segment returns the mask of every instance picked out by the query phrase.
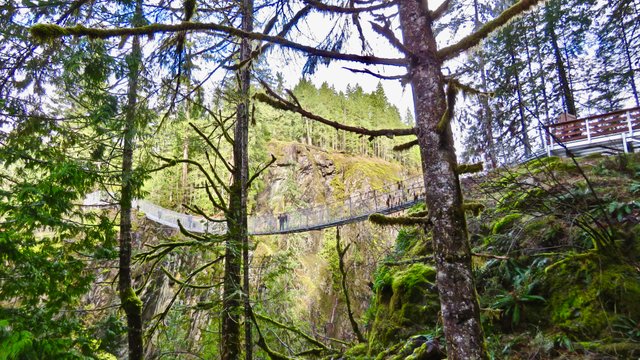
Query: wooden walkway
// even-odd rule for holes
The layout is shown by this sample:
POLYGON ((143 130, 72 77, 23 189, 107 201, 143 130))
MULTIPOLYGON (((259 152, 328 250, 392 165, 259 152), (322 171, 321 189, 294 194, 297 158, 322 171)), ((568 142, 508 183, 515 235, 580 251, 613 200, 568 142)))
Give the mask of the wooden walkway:
POLYGON ((577 156, 583 156, 593 153, 613 153, 622 152, 626 153, 634 150, 640 142, 640 107, 627 109, 553 124, 546 126, 547 132, 544 145, 547 156, 558 155, 565 155, 567 149, 577 156))
MULTIPOLYGON (((381 189, 351 194, 347 199, 322 206, 311 207, 280 214, 264 214, 248 217, 248 230, 250 235, 261 235, 284 234, 310 231, 323 229, 366 220, 368 216, 374 213, 390 214, 407 209, 423 199, 425 194, 422 176, 413 178, 389 184, 381 189)), ((226 232, 226 223, 209 222, 200 217, 177 212, 164 208, 145 200, 135 200, 133 206, 147 218, 157 223, 173 228, 178 229, 178 221, 186 230, 196 233, 203 233, 222 234, 226 232)), ((109 205, 100 192, 95 192, 88 195, 84 201, 84 206, 94 206, 109 205)))

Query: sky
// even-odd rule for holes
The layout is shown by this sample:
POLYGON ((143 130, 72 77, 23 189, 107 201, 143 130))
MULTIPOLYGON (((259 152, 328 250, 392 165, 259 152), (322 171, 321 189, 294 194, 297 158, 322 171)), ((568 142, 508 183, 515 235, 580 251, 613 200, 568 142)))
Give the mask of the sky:
MULTIPOLYGON (((372 92, 381 83, 390 102, 397 107, 403 118, 409 108, 413 112, 413 103, 410 85, 402 86, 399 80, 382 80, 374 76, 360 73, 355 73, 344 68, 367 69, 382 75, 394 75, 403 74, 407 71, 403 67, 381 66, 366 66, 354 62, 334 61, 327 65, 319 65, 315 73, 306 77, 318 86, 325 82, 339 91, 345 91, 348 85, 359 84, 365 92, 372 92)), ((285 53, 277 51, 272 53, 272 63, 283 64, 278 70, 284 75, 285 87, 292 88, 297 84, 303 73, 302 69, 306 61, 306 55, 289 51, 285 53)), ((299 28, 299 32, 293 40, 311 44, 317 43, 326 36, 330 27, 335 21, 317 13, 312 13, 299 28)), ((375 53, 370 55, 388 58, 402 58, 401 54, 379 35, 373 32, 368 24, 368 19, 363 15, 361 21, 366 37, 375 53)), ((357 34, 351 34, 350 38, 342 52, 360 54, 361 46, 357 34)))
MULTIPOLYGON (((378 83, 381 83, 390 102, 398 108, 400 115, 404 118, 408 110, 413 111, 413 102, 411 85, 402 85, 399 80, 382 80, 371 75, 348 71, 345 67, 360 69, 367 69, 382 75, 396 75, 406 73, 405 69, 401 67, 383 66, 364 66, 360 64, 341 61, 335 61, 327 65, 320 65, 315 74, 306 76, 318 87, 325 81, 339 91, 345 91, 348 85, 359 84, 365 92, 371 92, 375 90, 378 83)), ((277 70, 283 74, 286 88, 293 88, 302 76, 302 71, 306 58, 301 53, 287 52, 285 56, 280 52, 273 52, 271 62, 283 65, 277 70)), ((306 19, 304 24, 300 26, 298 34, 292 40, 311 44, 317 43, 326 36, 329 28, 335 21, 317 13, 313 13, 306 19)), ((371 29, 366 15, 362 15, 361 20, 365 35, 371 46, 375 51, 374 55, 387 58, 399 58, 403 56, 383 38, 371 29)), ((361 46, 357 34, 352 34, 344 52, 361 54, 361 46)), ((441 4, 442 0, 429 1, 429 7, 435 9, 441 4)), ((443 32, 439 38, 444 38, 444 42, 450 42, 455 38, 443 32)), ((392 23, 392 28, 399 29, 399 23, 392 23)), ((395 32, 400 38, 400 31, 395 32)))

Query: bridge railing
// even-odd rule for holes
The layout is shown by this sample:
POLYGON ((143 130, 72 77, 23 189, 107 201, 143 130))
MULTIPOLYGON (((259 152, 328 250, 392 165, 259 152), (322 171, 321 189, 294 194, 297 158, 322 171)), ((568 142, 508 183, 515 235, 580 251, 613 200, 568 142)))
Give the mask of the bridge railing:
MULTIPOLYGON (((355 193, 343 200, 330 203, 324 206, 311 207, 280 214, 265 214, 248 217, 248 233, 254 235, 284 233, 299 231, 319 229, 360 220, 376 212, 388 213, 409 207, 424 196, 424 186, 422 176, 390 184, 384 188, 361 193, 355 193)), ((213 222, 207 221, 203 217, 180 213, 162 207, 145 200, 133 200, 133 208, 143 213, 149 220, 174 228, 178 228, 178 221, 186 230, 197 233, 225 234, 227 228, 226 222, 213 222)), ((84 206, 109 205, 105 200, 104 193, 98 191, 87 195, 84 202, 84 206)))
POLYGON ((408 181, 395 183, 384 189, 374 190, 363 193, 356 193, 340 202, 335 202, 324 206, 307 208, 280 214, 265 214, 248 218, 248 225, 250 234, 270 234, 319 229, 339 224, 359 220, 377 212, 387 212, 408 207, 424 197, 424 185, 421 177, 408 180, 408 181))
POLYGON ((559 123, 547 125, 549 133, 545 137, 545 146, 548 152, 554 148, 558 142, 566 143, 575 142, 584 142, 588 144, 602 137, 614 137, 619 134, 623 143, 627 137, 631 137, 640 132, 640 107, 635 108, 627 109, 594 116, 587 117, 559 123))

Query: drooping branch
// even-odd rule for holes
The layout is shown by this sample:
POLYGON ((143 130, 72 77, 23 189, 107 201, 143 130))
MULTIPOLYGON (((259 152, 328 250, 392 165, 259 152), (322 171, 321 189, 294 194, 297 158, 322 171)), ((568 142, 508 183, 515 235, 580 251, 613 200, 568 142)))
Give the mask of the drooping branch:
POLYGON ((258 93, 254 95, 254 99, 266 103, 275 108, 287 111, 295 112, 307 118, 332 127, 336 129, 350 132, 362 135, 369 136, 370 140, 376 137, 385 136, 391 138, 395 136, 406 136, 415 134, 414 128, 398 129, 383 129, 373 130, 360 127, 346 125, 333 121, 312 113, 306 110, 298 103, 297 104, 285 99, 273 91, 266 83, 262 82, 263 87, 265 88, 266 94, 262 93, 258 93))
POLYGON ((373 64, 395 66, 407 66, 407 59, 393 58, 381 58, 373 56, 340 53, 332 51, 319 49, 313 46, 305 45, 277 36, 268 35, 257 32, 248 32, 230 26, 213 23, 184 22, 180 24, 164 24, 156 23, 144 26, 131 28, 110 28, 104 29, 90 28, 80 25, 72 27, 63 27, 52 24, 37 24, 30 28, 31 35, 37 40, 44 42, 67 36, 75 36, 104 39, 108 38, 141 35, 151 36, 162 33, 171 33, 189 31, 214 31, 247 39, 270 42, 287 48, 304 52, 310 55, 331 59, 373 64))
POLYGON ((439 6, 433 11, 431 12, 430 17, 432 21, 435 21, 442 17, 443 15, 447 13, 451 6, 453 2, 453 0, 446 0, 439 6))
POLYGON ((252 322, 253 322, 257 332, 258 338, 257 345, 261 348, 268 354, 271 359, 276 360, 293 360, 293 359, 270 348, 266 342, 263 335, 259 324, 257 320, 256 315, 252 308, 250 308, 251 318, 252 322))
POLYGON ((447 106, 445 111, 437 125, 437 129, 440 134, 446 130, 453 119, 454 116, 455 106, 458 90, 452 83, 449 83, 447 87, 446 96, 446 102, 447 106))
POLYGON ((258 314, 252 312, 253 316, 259 319, 270 323, 275 326, 292 332, 300 336, 310 343, 316 346, 321 348, 325 351, 332 352, 336 352, 335 350, 330 348, 326 345, 294 326, 290 326, 273 319, 264 315, 258 314))
POLYGON ((370 75, 383 80, 401 80, 401 82, 406 83, 408 78, 408 74, 398 75, 384 75, 376 73, 373 72, 367 69, 358 69, 347 67, 343 67, 343 69, 350 71, 354 73, 362 73, 370 75))
POLYGON ((179 295, 189 282, 193 278, 200 273, 208 268, 221 261, 225 258, 221 256, 201 266, 188 275, 184 281, 175 293, 163 312, 159 314, 154 317, 156 321, 154 323, 147 331, 147 335, 149 336, 154 333, 157 328, 158 328, 159 324, 163 322, 179 295))
POLYGON ((254 180, 258 177, 277 160, 275 156, 272 153, 270 161, 261 168, 254 173, 247 182, 246 186, 249 188, 254 180))
MULTIPOLYGON (((278 37, 285 38, 289 31, 296 26, 298 22, 312 10, 312 6, 308 5, 298 11, 283 27, 277 35, 278 37)), ((237 70, 243 67, 248 63, 254 60, 259 56, 269 50, 275 43, 268 42, 252 51, 248 59, 242 61, 235 65, 227 67, 230 70, 237 70)), ((262 33, 268 35, 275 25, 280 14, 276 14, 265 26, 262 33)))
POLYGON ((459 55, 463 52, 477 45, 491 33, 508 22, 524 12, 530 9, 540 1, 538 0, 521 0, 504 11, 498 16, 485 24, 475 32, 469 35, 452 45, 443 48, 438 51, 438 57, 443 61, 451 59, 459 55))
MULTIPOLYGON (((166 162, 174 165, 178 163, 186 163, 197 167, 200 171, 207 179, 208 183, 209 183, 216 193, 217 197, 217 201, 213 201, 213 205, 223 212, 228 212, 228 208, 223 196, 217 189, 216 182, 212 179, 210 175, 199 162, 193 160, 187 159, 174 159, 166 158, 160 155, 154 154, 154 156, 166 162)), ((224 189, 228 192, 228 187, 224 189)), ((211 195, 209 199, 213 199, 211 195)), ((207 190, 208 192, 208 185, 207 190)))
POLYGON ((417 146, 419 145, 419 141, 416 139, 409 142, 403 144, 397 145, 392 148, 393 151, 403 151, 408 150, 415 146, 417 146))
MULTIPOLYGON (((226 160, 219 151, 218 147, 214 145, 208 137, 196 126, 192 123, 190 122, 189 124, 196 132, 209 146, 216 154, 221 161, 225 166, 230 173, 234 173, 234 169, 232 165, 228 162, 226 160)), ((229 144, 233 145, 233 143, 229 144)))
POLYGON ((471 86, 462 83, 457 79, 452 77, 448 77, 444 79, 447 80, 449 85, 453 86, 460 90, 464 95, 473 95, 489 97, 495 96, 493 92, 482 91, 471 86))
POLYGON ((391 29, 390 24, 387 19, 385 22, 385 26, 382 26, 372 21, 369 23, 374 31, 388 40, 391 45, 407 56, 411 57, 415 56, 414 55, 411 50, 406 47, 395 35, 391 29))
POLYGON ((223 223, 227 221, 226 219, 220 219, 212 218, 211 216, 207 215, 205 211, 197 205, 191 206, 187 204, 182 204, 183 207, 192 212, 205 218, 207 221, 215 223, 223 223))
POLYGON ((359 13, 370 12, 387 8, 391 7, 396 5, 396 1, 385 2, 375 5, 364 7, 344 7, 325 4, 317 0, 306 0, 305 2, 317 9, 329 13, 336 14, 334 13, 347 14, 355 14, 359 13))
POLYGON ((196 289, 210 289, 215 287, 219 285, 216 284, 214 285, 200 285, 188 283, 179 279, 172 274, 163 266, 159 267, 162 271, 171 281, 181 285, 185 287, 196 289))
POLYGON ((345 267, 345 263, 344 258, 351 244, 349 244, 343 249, 340 242, 341 239, 340 234, 340 227, 336 227, 336 250, 338 255, 339 265, 339 270, 341 277, 341 285, 347 309, 347 314, 351 325, 353 330, 356 337, 360 343, 366 343, 367 339, 363 335, 359 328, 358 324, 355 319, 352 311, 350 298, 348 293, 347 282, 347 273, 345 267))

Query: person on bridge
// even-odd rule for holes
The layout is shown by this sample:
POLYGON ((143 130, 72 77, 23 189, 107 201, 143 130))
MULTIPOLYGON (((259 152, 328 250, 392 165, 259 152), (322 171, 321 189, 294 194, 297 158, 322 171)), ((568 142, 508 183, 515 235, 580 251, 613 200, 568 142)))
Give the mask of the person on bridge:
POLYGON ((278 216, 279 224, 279 229, 280 231, 284 231, 286 226, 287 226, 288 216, 286 213, 283 213, 278 216))

